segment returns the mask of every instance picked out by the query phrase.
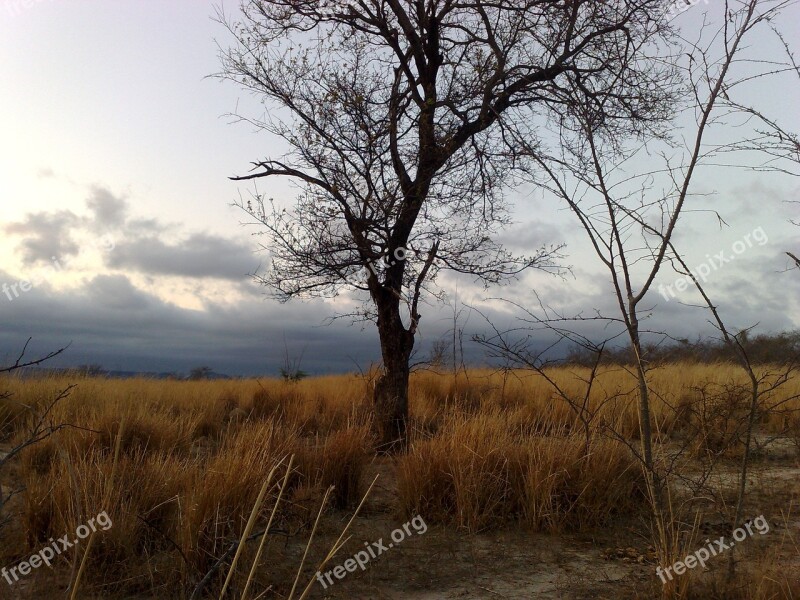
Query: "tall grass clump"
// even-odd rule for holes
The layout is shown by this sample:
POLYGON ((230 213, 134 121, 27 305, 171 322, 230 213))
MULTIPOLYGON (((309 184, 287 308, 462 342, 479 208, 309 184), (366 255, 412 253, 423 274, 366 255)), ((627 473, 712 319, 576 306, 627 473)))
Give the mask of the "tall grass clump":
POLYGON ((415 442, 407 455, 399 459, 398 468, 399 501, 406 514, 421 514, 432 521, 451 523, 475 532, 505 522, 520 522, 536 531, 557 531, 565 527, 580 528, 604 524, 617 513, 641 509, 644 496, 641 471, 624 445, 597 435, 591 439, 588 451, 583 436, 570 433, 543 436, 512 431, 501 414, 451 418, 436 437, 415 442))

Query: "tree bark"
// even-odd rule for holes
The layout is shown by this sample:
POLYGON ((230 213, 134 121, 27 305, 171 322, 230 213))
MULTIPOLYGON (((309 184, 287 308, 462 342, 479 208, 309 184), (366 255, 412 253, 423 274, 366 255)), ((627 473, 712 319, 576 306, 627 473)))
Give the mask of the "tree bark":
POLYGON ((399 303, 394 299, 390 299, 379 307, 377 322, 381 346, 383 365, 383 372, 376 382, 374 393, 375 415, 375 427, 378 438, 378 451, 390 454, 402 453, 406 450, 408 441, 408 394, 410 370, 410 358, 414 343, 414 334, 403 325, 400 314, 399 303))

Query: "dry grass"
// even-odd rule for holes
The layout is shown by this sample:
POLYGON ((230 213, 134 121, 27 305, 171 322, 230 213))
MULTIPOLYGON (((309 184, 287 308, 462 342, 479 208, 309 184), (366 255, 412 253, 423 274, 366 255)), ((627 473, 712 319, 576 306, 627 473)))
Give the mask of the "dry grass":
POLYGON ((447 419, 435 438, 418 441, 400 461, 398 482, 400 501, 407 514, 422 514, 433 521, 452 522, 471 531, 478 531, 510 519, 522 521, 534 530, 558 531, 565 527, 575 528, 602 525, 621 511, 637 510, 642 506, 643 486, 641 472, 623 444, 598 436, 592 437, 588 449, 581 436, 569 433, 540 435, 530 431, 517 431, 509 424, 508 413, 497 413, 470 417, 460 415, 447 419))
MULTIPOLYGON (((112 582, 127 593, 150 591, 176 598, 194 585, 231 543, 242 535, 259 492, 272 466, 289 454, 297 458, 276 523, 282 531, 309 527, 327 487, 333 485, 332 510, 354 507, 365 491, 365 470, 372 459, 370 425, 371 389, 357 376, 318 377, 293 384, 272 380, 185 382, 176 381, 81 379, 72 394, 55 408, 51 419, 82 427, 66 429, 25 452, 13 476, 26 487, 16 506, 21 516, 10 541, 0 549, 0 558, 6 565, 106 510, 115 526, 95 539, 84 581, 100 593, 112 582), (112 481, 113 447, 120 436, 120 460, 112 481)), ((474 532, 511 523, 553 533, 607 525, 617 514, 632 515, 645 509, 641 474, 627 447, 604 433, 610 425, 634 444, 638 434, 634 377, 620 367, 603 369, 588 402, 595 415, 588 437, 575 413, 539 376, 475 370, 460 378, 428 372, 415 374, 411 384, 412 444, 408 455, 397 459, 397 498, 400 511, 474 532)), ((653 371, 654 420, 663 442, 691 435, 695 455, 736 450, 723 441, 743 409, 738 386, 747 383, 734 365, 676 366, 653 371)), ((58 379, 24 380, 9 378, 0 382, 13 396, 0 402, 0 433, 9 444, 26 424, 24 405, 37 406, 52 398, 71 381, 58 379)), ((572 398, 583 399, 585 369, 556 369, 550 374, 572 398)), ((759 425, 765 432, 788 433, 800 440, 800 418, 767 412, 759 425)), ((257 518, 265 522, 275 501, 274 489, 257 518)), ((800 383, 791 381, 781 395, 800 392, 800 383)), ((772 597, 759 592, 751 598, 772 597)))

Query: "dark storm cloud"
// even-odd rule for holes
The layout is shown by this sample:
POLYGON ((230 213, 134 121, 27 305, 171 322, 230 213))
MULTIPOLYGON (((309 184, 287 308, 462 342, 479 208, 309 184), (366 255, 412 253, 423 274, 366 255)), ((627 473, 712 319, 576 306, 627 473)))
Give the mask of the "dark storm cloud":
MULTIPOLYGON (((57 366, 96 363, 113 370, 186 372, 202 364, 232 375, 276 374, 284 359, 284 339, 291 357, 304 354, 302 368, 315 373, 351 371, 380 359, 375 325, 353 326, 345 318, 323 327, 329 317, 351 311, 352 307, 328 302, 278 304, 264 300, 264 292, 245 277, 258 266, 258 259, 245 244, 208 233, 186 232, 157 220, 146 221, 129 216, 127 201, 104 188, 92 188, 87 197, 87 214, 81 217, 67 211, 32 214, 6 229, 22 238, 21 248, 29 260, 63 256, 77 250, 68 233, 74 229, 77 239, 113 232, 115 248, 104 255, 107 267, 117 270, 85 280, 75 289, 55 291, 46 280, 10 300, 0 292, 0 357, 13 355, 30 335, 35 337, 33 350, 48 351, 71 342, 70 349, 53 364, 57 366), (158 286, 161 274, 189 278, 182 286, 203 303, 203 310, 183 309, 137 287, 134 272, 158 286), (222 304, 207 296, 207 278, 220 278, 240 301, 222 304)), ((486 350, 470 340, 476 334, 515 329, 517 338, 528 338, 533 349, 543 349, 553 341, 553 334, 519 320, 527 317, 518 307, 486 297, 505 298, 542 316, 538 300, 565 316, 593 317, 596 313, 616 318, 619 310, 606 272, 595 270, 596 258, 582 262, 580 253, 567 258, 577 265, 562 278, 531 271, 514 284, 484 291, 468 278, 443 275, 441 283, 449 290, 458 289, 464 310, 457 326, 463 330, 465 360, 469 365, 487 362, 486 350)), ((790 249, 796 238, 770 231, 769 246, 737 257, 735 263, 713 273, 706 287, 732 330, 759 323, 758 333, 795 328, 800 311, 800 272, 782 272, 787 264, 783 251, 790 249)), ((689 339, 715 334, 706 309, 686 306, 699 300, 692 289, 667 302, 658 292, 658 283, 672 284, 678 276, 665 266, 643 305, 643 328, 689 339)), ((452 338, 452 309, 433 303, 424 305, 415 361, 424 357, 435 340, 452 338)), ((528 250, 543 243, 559 242, 570 230, 528 223, 509 229, 502 238, 513 250, 528 250)), ((574 328, 597 342, 611 337, 621 329, 618 324, 594 320, 574 323, 574 328)), ((0 272, 0 286, 18 284, 19 275, 0 272)), ((560 344, 555 355, 566 353, 568 344, 560 344)), ((658 341, 658 334, 649 334, 649 340, 658 341)))
POLYGON ((183 241, 170 244, 154 236, 150 236, 118 242, 114 250, 106 255, 106 266, 118 269, 128 269, 151 275, 173 275, 198 278, 208 277, 235 280, 244 278, 258 267, 258 260, 250 249, 244 244, 206 233, 195 233, 183 241))
MULTIPOLYGON (((372 326, 364 331, 341 321, 324 327, 322 321, 333 312, 329 306, 319 303, 265 304, 261 298, 246 300, 234 306, 210 304, 203 311, 180 308, 138 289, 125 276, 97 276, 75 290, 55 292, 44 284, 10 301, 0 295, 0 310, 4 324, 0 336, 0 356, 10 357, 32 335, 35 341, 32 351, 47 351, 70 344, 66 353, 50 364, 56 366, 96 363, 113 370, 164 371, 188 372, 193 367, 207 365, 219 372, 235 375, 276 374, 284 359, 284 338, 290 356, 298 356, 305 350, 302 368, 315 373, 351 371, 376 359, 377 338, 372 326)), ((8 281, 9 275, 0 272, 0 282, 8 281)))
POLYGON ((25 265, 30 265, 40 262, 51 262, 53 257, 60 258, 77 255, 79 251, 79 246, 71 237, 72 230, 80 224, 80 218, 73 212, 66 210, 51 212, 29 213, 22 221, 5 226, 5 232, 11 235, 20 236, 22 240, 18 247, 25 265))
MULTIPOLYGON (((280 304, 265 301, 259 288, 247 283, 235 284, 237 290, 249 287, 251 292, 236 304, 205 303, 204 310, 183 309, 137 288, 128 278, 122 275, 98 275, 73 290, 55 291, 44 283, 12 300, 0 295, 0 310, 4 325, 0 335, 0 348, 8 359, 31 335, 35 341, 34 351, 48 351, 70 343, 70 348, 52 366, 97 363, 114 370, 163 371, 187 372, 195 366, 208 365, 220 372, 236 375, 276 374, 284 359, 284 339, 290 356, 304 355, 302 368, 314 373, 347 372, 379 360, 377 333, 372 324, 354 325, 343 318, 325 327, 326 318, 348 310, 333 303, 317 302, 280 304)), ((752 325, 755 317, 759 322, 758 332, 777 331, 797 326, 788 316, 800 295, 800 274, 769 272, 746 278, 733 277, 708 286, 732 330, 752 325), (777 285, 786 291, 783 303, 770 294, 777 285)), ((527 317, 519 308, 474 296, 467 302, 467 285, 460 281, 464 302, 458 327, 463 329, 465 360, 469 365, 492 362, 485 349, 470 340, 476 334, 515 329, 516 339, 528 337, 532 349, 543 349, 553 341, 553 334, 519 320, 527 317)), ((602 314, 616 318, 618 308, 601 273, 592 277, 582 276, 582 286, 574 279, 548 278, 548 286, 538 289, 543 303, 552 305, 566 316, 602 314), (594 293, 585 293, 587 283, 594 293)), ((708 311, 684 305, 694 300, 689 295, 667 302, 655 291, 646 301, 651 311, 644 311, 643 328, 693 340, 700 335, 713 335, 708 311)), ((416 361, 426 356, 433 341, 452 338, 452 310, 438 305, 426 305, 421 325, 416 361)), ((541 316, 538 304, 531 289, 521 285, 497 290, 493 295, 512 299, 541 316)), ((599 321, 585 321, 571 327, 599 342, 618 332, 620 326, 599 321)), ((563 355, 570 346, 562 342, 553 355, 563 355)), ((10 275, 0 272, 0 283, 13 283, 10 275)), ((657 342, 662 336, 646 334, 646 338, 657 342)))
POLYGON ((85 288, 86 296, 89 304, 96 304, 107 308, 133 311, 145 309, 150 305, 149 296, 135 287, 128 278, 122 275, 98 275, 87 284, 85 288))

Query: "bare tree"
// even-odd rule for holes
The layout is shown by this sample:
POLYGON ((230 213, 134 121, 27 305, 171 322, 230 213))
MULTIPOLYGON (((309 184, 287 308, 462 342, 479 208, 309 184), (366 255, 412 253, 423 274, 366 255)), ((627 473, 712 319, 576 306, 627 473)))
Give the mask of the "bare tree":
POLYGON ((308 0, 248 0, 236 18, 219 15, 235 38, 234 46, 222 52, 223 76, 265 100, 269 111, 264 118, 238 117, 282 141, 287 153, 255 162, 251 173, 234 179, 288 177, 299 186, 299 197, 290 209, 255 192, 255 200, 240 203, 267 235, 272 265, 259 279, 280 298, 331 296, 355 287, 365 303, 357 315, 377 322, 384 370, 375 387, 376 422, 383 449, 406 443, 409 362, 421 317, 420 308, 442 269, 469 275, 487 285, 502 282, 529 268, 554 269, 559 248, 543 246, 528 256, 512 256, 494 237, 509 220, 504 192, 519 161, 533 158, 518 152, 517 141, 524 138, 534 157, 550 133, 575 122, 582 105, 602 109, 604 131, 622 135, 654 133, 668 116, 676 92, 674 68, 656 55, 671 39, 662 0, 629 0, 552 2, 548 0, 357 0, 331 3, 308 0))
MULTIPOLYGON (((648 334, 668 335, 648 330, 645 323, 655 308, 651 292, 661 269, 671 265, 684 275, 691 274, 673 242, 681 218, 693 203, 692 183, 702 165, 741 167, 725 161, 735 151, 768 153, 770 161, 757 167, 774 172, 787 171, 771 159, 791 159, 792 144, 782 149, 764 139, 755 147, 750 130, 742 132, 742 141, 722 144, 709 140, 712 130, 732 130, 732 93, 762 77, 792 70, 789 66, 765 60, 765 70, 755 75, 736 67, 743 63, 760 64, 749 54, 746 41, 757 27, 768 27, 791 2, 778 0, 749 0, 735 5, 727 2, 719 6, 718 28, 704 24, 700 41, 685 41, 686 51, 678 59, 690 89, 683 105, 685 117, 695 119, 687 140, 677 136, 641 141, 608 136, 603 127, 603 107, 588 105, 578 118, 579 127, 564 131, 559 152, 547 158, 532 148, 534 160, 550 179, 545 185, 572 210, 602 265, 609 274, 618 315, 568 316, 546 314, 533 322, 556 332, 558 339, 567 339, 600 353, 603 347, 570 329, 581 322, 598 320, 625 333, 631 348, 631 362, 638 382, 639 448, 629 446, 645 470, 656 529, 657 543, 664 559, 677 550, 677 532, 671 531, 665 466, 654 455, 654 420, 651 409, 650 362, 644 340, 648 334), (650 161, 645 171, 637 167, 645 159, 650 161)), ((776 389, 756 375, 745 346, 728 329, 703 287, 698 287, 722 336, 752 383, 744 431, 744 451, 733 528, 741 517, 752 435, 763 398, 776 389)), ((493 336, 480 340, 494 352, 545 375, 541 354, 509 340, 509 332, 495 331, 493 336)), ((562 394, 586 427, 592 417, 577 400, 562 394)), ((780 386, 792 369, 791 365, 777 379, 780 386)), ((586 383, 589 394, 592 376, 586 383)))
MULTIPOLYGON (((752 137, 729 146, 727 150, 731 152, 754 151, 767 157, 767 163, 756 166, 755 169, 777 171, 797 177, 800 173, 796 170, 800 162, 800 134, 790 130, 776 117, 767 115, 755 105, 736 100, 726 94, 721 100, 722 105, 732 111, 754 119, 757 123, 752 137)), ((768 74, 774 74, 787 72, 793 74, 795 86, 800 82, 800 66, 790 45, 785 36, 774 24, 770 26, 780 42, 786 58, 784 63, 777 62, 769 66, 768 74)), ((800 269, 800 258, 792 252, 786 250, 786 254, 798 269, 800 269)), ((800 221, 789 220, 793 224, 800 227, 800 221)))

